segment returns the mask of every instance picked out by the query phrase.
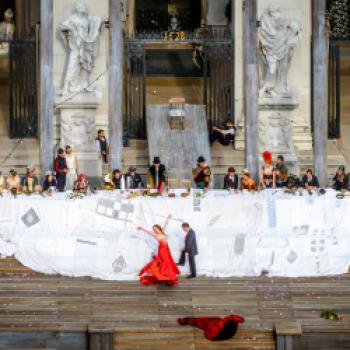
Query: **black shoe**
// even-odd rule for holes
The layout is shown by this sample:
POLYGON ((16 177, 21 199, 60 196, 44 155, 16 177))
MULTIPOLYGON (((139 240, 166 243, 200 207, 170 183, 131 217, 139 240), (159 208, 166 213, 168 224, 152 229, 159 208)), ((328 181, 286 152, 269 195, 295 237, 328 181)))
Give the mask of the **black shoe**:
POLYGON ((177 266, 184 266, 184 264, 176 263, 177 266))
POLYGON ((189 279, 196 278, 196 276, 190 275, 185 278, 189 279))

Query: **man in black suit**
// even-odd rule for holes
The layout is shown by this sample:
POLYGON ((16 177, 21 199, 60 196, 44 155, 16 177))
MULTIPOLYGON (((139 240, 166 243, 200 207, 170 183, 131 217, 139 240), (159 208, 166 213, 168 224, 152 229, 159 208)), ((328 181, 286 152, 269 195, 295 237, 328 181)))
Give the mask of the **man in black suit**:
POLYGON ((228 172, 224 179, 224 189, 229 190, 237 190, 238 188, 238 176, 236 173, 235 169, 233 167, 229 167, 231 168, 228 168, 228 172))
POLYGON ((312 190, 315 188, 319 188, 319 182, 317 176, 313 175, 313 173, 311 169, 308 169, 302 179, 302 181, 304 188, 308 190, 312 190))
POLYGON ((189 258, 190 268, 191 274, 186 278, 195 278, 196 276, 196 271, 195 256, 198 255, 198 251, 195 232, 191 229, 188 223, 183 223, 182 226, 183 231, 186 233, 185 242, 185 249, 182 251, 178 265, 183 266, 185 265, 186 254, 189 258))

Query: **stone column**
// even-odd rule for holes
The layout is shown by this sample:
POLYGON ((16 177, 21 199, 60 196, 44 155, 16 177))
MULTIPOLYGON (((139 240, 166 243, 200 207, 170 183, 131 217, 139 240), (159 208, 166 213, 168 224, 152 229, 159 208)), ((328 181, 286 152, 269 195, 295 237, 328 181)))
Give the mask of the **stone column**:
POLYGON ((327 90, 328 84, 327 80, 328 76, 328 41, 326 23, 326 0, 313 0, 312 19, 312 24, 313 28, 312 32, 313 36, 312 40, 313 58, 313 82, 312 86, 313 90, 313 113, 314 137, 314 150, 315 172, 319 179, 320 185, 323 187, 327 185, 327 140, 328 136, 327 103, 327 90))
POLYGON ((41 20, 40 37, 40 99, 39 106, 40 128, 40 150, 41 174, 44 175, 46 171, 51 170, 53 162, 53 106, 54 102, 53 73, 53 0, 41 0, 41 11, 40 16, 41 20))
POLYGON ((109 140, 110 162, 112 169, 121 168, 122 162, 122 148, 123 126, 122 105, 123 95, 122 97, 123 73, 123 43, 122 22, 120 18, 120 0, 109 0, 109 140))
POLYGON ((244 100, 245 108, 245 136, 246 166, 251 173, 253 178, 257 179, 258 175, 258 162, 259 158, 258 149, 258 78, 257 55, 257 0, 246 0, 243 17, 244 53, 244 90, 245 96, 244 100))

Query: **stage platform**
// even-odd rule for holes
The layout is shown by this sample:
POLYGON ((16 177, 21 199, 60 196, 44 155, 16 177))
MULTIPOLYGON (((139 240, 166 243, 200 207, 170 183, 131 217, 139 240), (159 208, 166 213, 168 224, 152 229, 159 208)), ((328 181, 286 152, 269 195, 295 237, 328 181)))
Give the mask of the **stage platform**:
MULTIPOLYGON (((350 213, 350 198, 338 199, 334 191, 329 190, 323 195, 303 193, 287 194, 282 191, 265 191, 257 193, 245 193, 231 194, 226 191, 211 191, 204 196, 194 192, 186 198, 181 198, 179 189, 176 198, 162 197, 137 197, 130 199, 116 191, 99 193, 79 199, 69 199, 69 194, 59 194, 44 198, 39 195, 11 197, 3 196, 0 200, 0 253, 4 256, 14 256, 25 265, 34 270, 48 274, 57 274, 78 277, 87 276, 108 280, 137 280, 139 271, 157 251, 157 242, 151 237, 136 230, 141 225, 150 229, 154 223, 163 224, 168 214, 173 214, 167 233, 172 254, 177 260, 184 245, 184 234, 181 229, 181 222, 188 221, 197 234, 199 253, 197 259, 198 275, 210 277, 258 276, 264 271, 270 275, 291 277, 332 275, 346 273, 350 264, 350 227, 348 221, 350 213)), ((182 272, 187 273, 187 265, 182 272)))
POLYGON ((139 349, 146 350, 187 350, 242 349, 271 350, 276 348, 275 330, 276 326, 286 322, 297 322, 301 327, 300 348, 293 349, 342 350, 350 348, 350 276, 347 274, 335 277, 291 278, 247 277, 243 278, 198 278, 194 280, 188 280, 181 278, 178 286, 143 286, 135 281, 104 281, 87 278, 72 278, 55 275, 43 275, 22 266, 15 258, 0 259, 0 349, 30 349, 85 350, 91 336, 97 332, 109 334, 114 344, 110 349, 119 350, 139 349), (236 337, 228 341, 216 343, 205 340, 202 331, 188 327, 178 326, 176 320, 180 316, 226 315, 232 312, 245 316, 246 323, 240 325, 236 337), (342 321, 338 322, 321 319, 320 312, 325 309, 331 309, 342 315, 342 321))

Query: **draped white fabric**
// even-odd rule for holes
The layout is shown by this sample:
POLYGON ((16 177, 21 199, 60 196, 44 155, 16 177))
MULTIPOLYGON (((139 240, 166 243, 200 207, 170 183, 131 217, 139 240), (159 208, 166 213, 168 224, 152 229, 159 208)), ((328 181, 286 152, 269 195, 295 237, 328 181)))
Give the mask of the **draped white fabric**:
POLYGON ((151 237, 137 231, 137 226, 141 225, 150 229, 154 223, 162 224, 169 213, 173 216, 167 231, 171 250, 176 261, 184 244, 184 235, 180 227, 183 221, 188 221, 197 234, 199 253, 196 259, 198 274, 218 277, 259 275, 263 269, 268 270, 270 275, 287 276, 314 276, 347 273, 350 262, 350 229, 349 225, 350 207, 350 198, 337 199, 334 191, 329 190, 322 196, 304 194, 295 196, 278 192, 250 194, 232 194, 222 191, 212 191, 203 198, 198 199, 193 196, 186 198, 153 198, 139 197, 128 201, 116 192, 104 192, 81 199, 69 200, 65 194, 57 194, 49 199, 36 196, 12 198, 4 196, 0 201, 0 253, 4 256, 13 255, 26 266, 45 273, 57 273, 70 276, 90 276, 103 279, 124 280, 136 280, 138 272, 150 259, 157 249, 157 242, 151 237))

